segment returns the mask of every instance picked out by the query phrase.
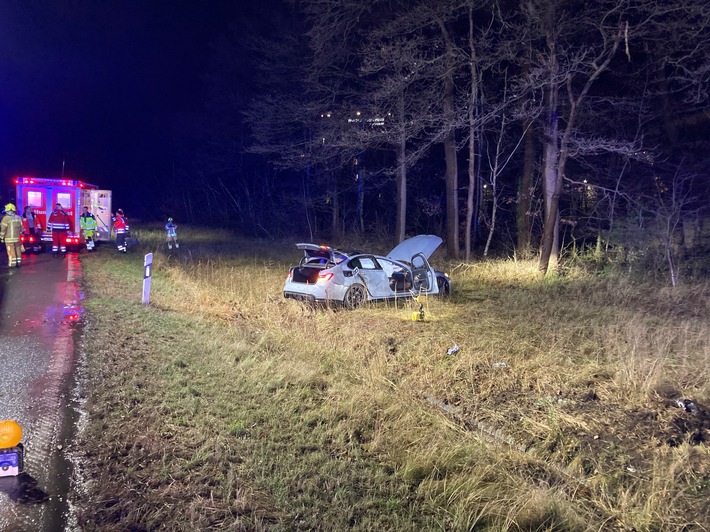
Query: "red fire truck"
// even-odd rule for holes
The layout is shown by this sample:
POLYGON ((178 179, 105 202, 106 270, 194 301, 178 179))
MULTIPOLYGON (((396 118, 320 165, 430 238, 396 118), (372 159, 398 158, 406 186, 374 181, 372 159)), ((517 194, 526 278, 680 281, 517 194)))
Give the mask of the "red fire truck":
POLYGON ((61 204, 71 220, 70 229, 67 239, 67 247, 78 249, 84 243, 80 231, 80 218, 83 207, 87 205, 97 220, 98 229, 94 237, 96 241, 110 241, 112 223, 111 198, 111 190, 100 190, 98 186, 76 180, 55 178, 17 177, 15 181, 16 189, 16 203, 18 214, 22 215, 26 206, 32 206, 34 211, 37 223, 42 227, 42 242, 52 242, 51 232, 47 230, 47 219, 57 203, 61 204))

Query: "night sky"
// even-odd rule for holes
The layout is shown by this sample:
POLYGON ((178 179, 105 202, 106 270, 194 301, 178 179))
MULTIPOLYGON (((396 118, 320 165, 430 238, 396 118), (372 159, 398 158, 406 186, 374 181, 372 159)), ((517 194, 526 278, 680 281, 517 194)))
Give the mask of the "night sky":
POLYGON ((60 177, 64 163, 64 175, 114 190, 114 203, 129 201, 128 197, 144 181, 153 179, 170 165, 169 146, 174 139, 176 126, 203 107, 205 93, 204 82, 212 41, 231 24, 246 16, 241 2, 208 0, 178 1, 131 0, 111 1, 69 0, 3 0, 0 4, 0 177, 6 187, 16 175, 60 177))

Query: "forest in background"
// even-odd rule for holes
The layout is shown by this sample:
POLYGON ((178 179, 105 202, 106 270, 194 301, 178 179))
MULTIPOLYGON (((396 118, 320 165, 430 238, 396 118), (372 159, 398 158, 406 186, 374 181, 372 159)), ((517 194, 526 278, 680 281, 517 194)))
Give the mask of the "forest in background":
POLYGON ((639 261, 667 272, 674 285, 681 274, 705 275, 696 258, 707 255, 703 229, 708 196, 707 130, 710 117, 707 95, 710 70, 707 4, 698 0, 666 1, 605 0, 591 4, 580 1, 443 0, 439 2, 306 0, 284 3, 264 14, 263 24, 247 28, 235 24, 231 33, 216 37, 204 116, 196 117, 176 153, 171 186, 162 192, 163 208, 187 222, 235 226, 246 235, 272 238, 291 236, 319 241, 366 233, 397 242, 412 234, 427 232, 443 235, 450 258, 481 256, 540 256, 540 271, 556 271, 560 252, 574 258, 584 252, 600 260, 639 261))

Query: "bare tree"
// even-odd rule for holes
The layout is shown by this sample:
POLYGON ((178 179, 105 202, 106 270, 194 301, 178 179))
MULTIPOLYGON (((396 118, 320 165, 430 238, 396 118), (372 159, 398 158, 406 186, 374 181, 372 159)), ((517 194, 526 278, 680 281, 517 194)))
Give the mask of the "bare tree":
MULTIPOLYGON (((527 136, 527 131, 523 131, 516 144, 512 144, 506 137, 509 133, 509 129, 507 122, 507 117, 504 113, 499 122, 499 129, 496 134, 495 143, 495 152, 492 156, 488 155, 489 167, 490 183, 492 190, 492 204, 491 221, 483 255, 487 256, 489 251, 494 232, 496 227, 497 211, 499 206, 500 198, 498 182, 500 176, 507 166, 523 140, 527 136), (506 149, 510 150, 506 155, 505 151, 506 149)), ((507 84, 504 93, 507 92, 507 84)), ((505 102, 505 95, 503 99, 505 102)))
MULTIPOLYGON (((700 4, 691 0, 683 0, 682 7, 662 2, 637 3, 631 0, 602 0, 598 2, 529 0, 520 5, 525 21, 519 32, 529 35, 534 50, 525 56, 532 59, 525 89, 542 95, 543 186, 545 209, 539 268, 543 273, 556 271, 559 247, 559 208, 565 177, 571 161, 587 153, 597 153, 606 149, 602 132, 583 138, 579 120, 583 113, 591 117, 589 97, 593 87, 603 91, 600 81, 614 69, 623 69, 620 59, 631 65, 627 72, 638 72, 651 64, 647 56, 636 60, 640 65, 631 64, 634 54, 642 55, 641 46, 650 47, 645 42, 656 43, 666 34, 660 29, 670 21, 685 38, 690 38, 694 27, 706 25, 707 16, 702 20, 700 4)), ((676 47, 666 50, 660 63, 682 71, 681 64, 696 63, 693 81, 704 75, 698 64, 699 56, 696 45, 679 43, 676 36, 670 38, 676 47)), ((614 150, 633 152, 635 148, 630 143, 625 147, 611 141, 614 150)), ((687 94, 689 81, 684 88, 687 94)))
POLYGON ((449 255, 456 258, 459 254, 458 217, 458 166, 455 133, 460 123, 458 119, 460 106, 454 76, 461 63, 460 50, 455 44, 449 26, 452 15, 451 6, 460 7, 456 2, 438 3, 435 7, 423 1, 414 10, 408 2, 396 3, 394 20, 372 29, 369 34, 367 45, 363 51, 364 61, 361 72, 372 84, 372 101, 380 116, 386 116, 385 127, 380 130, 379 141, 381 145, 391 144, 397 152, 397 218, 396 237, 399 242, 404 238, 406 222, 406 170, 427 154, 434 144, 443 143, 446 172, 447 244, 449 255))
MULTIPOLYGON (((300 4, 308 22, 306 35, 279 36, 286 44, 273 49, 266 45, 254 50, 264 61, 262 92, 247 113, 257 141, 250 150, 270 159, 271 167, 299 174, 299 200, 309 220, 328 216, 331 229, 344 228, 346 215, 360 231, 365 227, 367 196, 361 169, 376 155, 378 167, 367 172, 368 186, 386 186, 396 207, 394 239, 405 239, 411 182, 445 197, 448 252, 453 258, 460 254, 459 167, 467 161, 468 171, 465 254, 470 259, 476 212, 482 196, 476 185, 483 179, 509 189, 522 174, 518 197, 518 250, 530 244, 529 198, 540 197, 533 180, 539 146, 544 214, 541 239, 540 271, 555 272, 560 250, 559 217, 575 214, 571 183, 596 176, 588 187, 630 195, 622 180, 634 169, 628 166, 618 173, 614 160, 634 156, 647 141, 648 134, 626 128, 641 78, 658 94, 666 91, 669 110, 684 101, 697 115, 707 71, 707 48, 692 43, 706 38, 693 28, 706 25, 701 0, 678 0, 682 9, 663 1, 606 0, 590 3, 579 0, 445 0, 438 2, 394 0, 303 0, 300 4), (490 152, 482 148, 484 131, 497 131, 499 136, 490 152), (662 23, 672 21, 674 32, 664 47, 662 23), (428 176, 416 182, 417 172, 428 167, 428 176), (610 132, 609 124, 617 122, 624 126, 610 132), (519 144, 526 149, 511 156, 519 144), (502 173, 503 160, 511 171, 502 173), (526 131, 523 144, 517 138, 526 131)), ((251 186, 239 198, 225 179, 235 207, 250 213, 244 198, 257 198, 251 186)), ((601 207, 594 212, 598 232, 615 222, 603 219, 601 207)), ((610 192, 599 206, 616 201, 610 192)), ((492 219, 499 224, 497 199, 492 219)))
POLYGON ((627 21, 617 2, 569 3, 533 0, 527 3, 526 9, 532 31, 537 31, 545 46, 539 50, 538 62, 533 68, 529 79, 535 89, 541 90, 543 94, 544 115, 543 133, 544 155, 543 187, 545 202, 545 211, 539 268, 544 273, 557 270, 559 238, 559 203, 572 140, 574 136, 579 109, 593 85, 607 69, 623 41, 627 21), (560 98, 567 98, 564 106, 560 98))
POLYGON ((682 227, 683 219, 690 216, 696 216, 702 211, 707 211, 706 203, 698 196, 694 183, 696 176, 692 173, 686 173, 680 165, 672 175, 665 180, 658 175, 655 179, 655 194, 648 206, 650 217, 656 225, 668 271, 670 283, 675 288, 680 281, 680 262, 682 254, 679 243, 682 242, 682 227))

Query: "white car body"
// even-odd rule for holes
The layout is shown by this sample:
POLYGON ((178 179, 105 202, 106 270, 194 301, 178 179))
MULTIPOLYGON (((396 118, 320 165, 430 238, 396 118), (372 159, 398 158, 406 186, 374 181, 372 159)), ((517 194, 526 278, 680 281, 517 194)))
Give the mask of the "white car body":
POLYGON ((418 235, 399 244, 386 257, 360 252, 348 253, 325 246, 301 242, 296 246, 305 252, 299 265, 290 269, 283 291, 284 297, 314 302, 338 302, 349 308, 354 308, 367 301, 388 300, 413 297, 423 294, 435 295, 440 293, 440 282, 447 293, 450 289, 448 277, 441 279, 444 274, 433 269, 429 263, 429 258, 442 242, 440 237, 433 235, 418 235))

